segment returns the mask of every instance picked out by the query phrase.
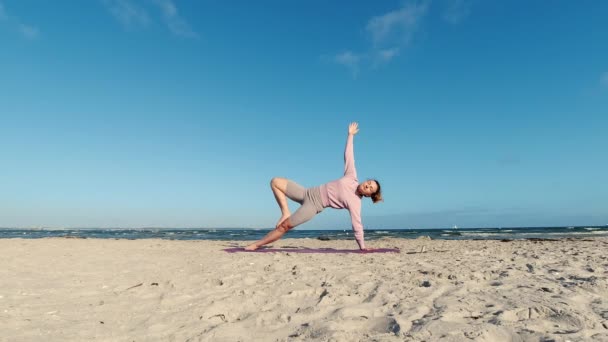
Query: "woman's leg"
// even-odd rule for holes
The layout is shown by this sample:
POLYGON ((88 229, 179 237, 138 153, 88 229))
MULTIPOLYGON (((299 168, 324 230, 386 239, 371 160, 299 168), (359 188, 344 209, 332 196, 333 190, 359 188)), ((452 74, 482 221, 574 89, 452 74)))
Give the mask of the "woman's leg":
POLYGON ((271 243, 279 239, 289 230, 294 227, 291 223, 289 217, 288 217, 276 228, 268 233, 265 237, 258 241, 245 247, 245 250, 255 250, 262 246, 266 244, 271 243))
POLYGON ((303 203, 305 192, 305 188, 294 182, 284 178, 276 177, 271 180, 271 188, 281 211, 281 216, 274 228, 278 228, 284 220, 288 218, 291 214, 288 205, 287 201, 287 197, 301 204, 303 203))
POLYGON ((290 217, 288 217, 275 229, 270 232, 262 239, 244 248, 247 250, 255 250, 261 246, 266 244, 271 243, 281 238, 286 232, 295 227, 313 218, 318 212, 312 203, 306 202, 290 217))

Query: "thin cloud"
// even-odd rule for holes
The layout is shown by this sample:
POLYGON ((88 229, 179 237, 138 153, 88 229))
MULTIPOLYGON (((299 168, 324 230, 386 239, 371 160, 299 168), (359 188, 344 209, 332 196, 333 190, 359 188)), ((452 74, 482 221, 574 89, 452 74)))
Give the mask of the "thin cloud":
POLYGON ((179 14, 178 10, 176 6, 172 0, 155 0, 156 5, 160 8, 162 15, 164 20, 171 32, 179 36, 190 38, 195 38, 199 36, 190 26, 179 14))
POLYGON ((407 3, 402 7, 396 10, 377 16, 371 18, 368 22, 365 28, 366 34, 370 37, 371 45, 367 52, 360 53, 356 53, 349 51, 338 54, 334 57, 334 62, 340 65, 347 66, 355 79, 359 72, 361 64, 370 65, 374 68, 380 65, 388 63, 400 54, 410 43, 420 24, 427 12, 429 0, 407 3))
POLYGON ((2 2, 0 2, 0 20, 6 20, 7 18, 6 12, 4 8, 4 6, 2 2))
POLYGON ((470 0, 447 0, 447 5, 444 11, 443 15, 443 19, 448 22, 454 24, 460 23, 464 20, 469 16, 471 11, 472 1, 470 0))
POLYGON ((33 39, 37 38, 39 35, 39 30, 35 27, 23 24, 19 24, 18 26, 19 30, 26 38, 33 39))
POLYGON ((507 154, 509 155, 505 155, 501 158, 497 160, 497 163, 503 165, 516 165, 521 163, 522 162, 521 158, 514 154, 507 154))
POLYGON ((370 19, 367 25, 366 30, 371 36, 374 46, 382 45, 388 41, 395 41, 401 44, 408 44, 416 31, 420 22, 427 12, 428 2, 425 1, 420 3, 410 3, 397 10, 370 19))
POLYGON ((605 86, 603 87, 608 87, 608 72, 604 72, 600 77, 600 85, 605 86))
POLYGON ((111 14, 126 28, 140 27, 144 27, 148 25, 150 21, 149 17, 145 9, 128 0, 103 0, 103 3, 111 14))
POLYGON ((375 65, 377 65, 383 63, 387 63, 391 61, 394 58, 399 55, 400 49, 398 48, 390 48, 388 49, 379 50, 376 56, 375 65))
MULTIPOLYGON (((335 62, 342 65, 346 65, 353 69, 355 64, 357 72, 363 65, 375 68, 380 65, 389 63, 405 52, 412 41, 419 33, 421 25, 425 20, 429 11, 431 0, 410 0, 399 8, 369 19, 364 29, 364 33, 368 36, 371 46, 365 52, 336 55, 335 62), (358 56, 355 63, 354 56, 358 56)), ((454 24, 460 23, 470 15, 474 0, 442 0, 436 11, 442 11, 443 19, 448 22, 454 24)))
POLYGON ((3 3, 0 0, 0 22, 6 22, 10 27, 18 32, 26 38, 30 39, 34 39, 38 37, 40 33, 38 28, 28 24, 23 23, 17 16, 9 15, 3 3))
POLYGON ((361 56, 350 51, 346 51, 340 54, 339 54, 334 57, 334 61, 338 64, 345 66, 352 72, 353 78, 357 77, 359 70, 359 64, 362 58, 361 56))
POLYGON ((155 0, 147 2, 149 8, 151 3, 156 7, 156 11, 150 8, 147 9, 134 0, 102 0, 102 2, 113 17, 117 20, 126 28, 134 28, 138 27, 143 28, 148 27, 153 20, 151 13, 160 11, 160 19, 172 33, 178 36, 192 38, 198 37, 198 35, 180 15, 178 9, 173 0, 155 0))

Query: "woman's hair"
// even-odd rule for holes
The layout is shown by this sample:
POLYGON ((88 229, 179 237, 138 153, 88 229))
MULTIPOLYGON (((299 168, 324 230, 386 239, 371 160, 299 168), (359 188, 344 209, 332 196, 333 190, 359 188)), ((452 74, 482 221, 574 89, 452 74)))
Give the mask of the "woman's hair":
POLYGON ((383 201, 382 195, 381 192, 381 188, 380 183, 375 179, 371 179, 376 182, 377 186, 377 191, 375 192, 370 196, 374 204, 378 202, 383 201))

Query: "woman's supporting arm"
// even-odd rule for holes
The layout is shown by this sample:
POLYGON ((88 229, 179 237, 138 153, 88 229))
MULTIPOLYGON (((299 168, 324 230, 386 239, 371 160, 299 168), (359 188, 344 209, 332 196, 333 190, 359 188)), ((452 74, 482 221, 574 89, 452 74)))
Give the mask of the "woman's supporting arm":
POLYGON ((361 220, 361 202, 348 208, 350 213, 353 232, 358 245, 361 250, 366 250, 364 239, 364 231, 363 226, 361 220))

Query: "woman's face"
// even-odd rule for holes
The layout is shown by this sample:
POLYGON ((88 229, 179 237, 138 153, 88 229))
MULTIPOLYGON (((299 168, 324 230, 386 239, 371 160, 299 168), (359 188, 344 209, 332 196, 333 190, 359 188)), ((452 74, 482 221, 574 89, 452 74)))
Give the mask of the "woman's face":
POLYGON ((376 192, 378 188, 377 183, 373 180, 368 180, 366 181, 361 183, 358 188, 360 194, 361 194, 366 197, 369 197, 376 192))

